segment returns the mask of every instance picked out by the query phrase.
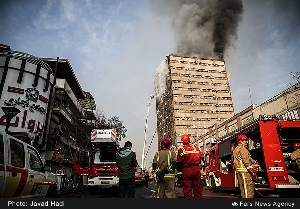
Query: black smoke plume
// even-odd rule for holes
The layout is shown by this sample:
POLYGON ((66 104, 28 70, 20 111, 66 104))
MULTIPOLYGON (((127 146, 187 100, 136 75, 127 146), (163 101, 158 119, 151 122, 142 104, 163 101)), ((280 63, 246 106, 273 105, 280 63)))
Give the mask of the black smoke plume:
POLYGON ((234 39, 237 39, 237 30, 238 24, 242 19, 243 5, 241 0, 162 0, 151 0, 150 2, 153 9, 160 15, 165 15, 166 18, 171 17, 171 23, 174 30, 174 35, 177 46, 174 53, 183 56, 200 56, 206 58, 211 58, 223 60, 227 49, 231 44, 234 39))

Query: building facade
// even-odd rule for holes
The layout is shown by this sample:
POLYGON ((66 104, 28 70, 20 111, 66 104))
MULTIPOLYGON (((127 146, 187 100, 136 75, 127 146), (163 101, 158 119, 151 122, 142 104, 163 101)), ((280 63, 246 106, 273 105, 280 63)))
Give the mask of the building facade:
POLYGON ((14 51, 7 45, 0 44, 0 75, 1 79, 0 86, 0 101, 1 105, 0 112, 0 131, 8 131, 12 135, 30 144, 34 144, 37 148, 41 145, 44 139, 48 114, 49 102, 54 84, 55 81, 52 70, 43 60, 23 52, 14 51), (9 121, 3 109, 8 107, 13 108, 19 112, 9 121), (8 125, 6 130, 6 125, 8 125))
POLYGON ((71 65, 67 59, 43 58, 43 61, 47 63, 54 72, 55 81, 49 106, 49 114, 48 123, 44 146, 40 149, 40 153, 45 155, 45 162, 51 164, 53 173, 54 172, 60 171, 70 177, 73 172, 74 155, 77 150, 91 149, 90 138, 90 133, 93 128, 93 121, 95 121, 94 111, 96 107, 94 99, 90 93, 83 91, 78 81, 71 65))
POLYGON ((166 57, 164 65, 159 67, 164 68, 160 73, 164 76, 160 76, 160 80, 164 80, 164 89, 156 90, 157 131, 158 137, 158 146, 164 137, 170 138, 174 148, 180 146, 181 142, 181 135, 185 133, 189 135, 192 142, 197 140, 201 135, 205 134, 210 126, 221 123, 234 115, 234 111, 230 88, 226 68, 224 61, 216 60, 201 59, 196 57, 185 57, 170 55, 166 57))
POLYGON ((0 131, 6 131, 11 135, 34 146, 39 152, 42 158, 45 163, 51 164, 53 172, 61 171, 69 177, 72 175, 73 160, 76 150, 85 149, 89 149, 90 143, 90 135, 95 119, 94 110, 96 109, 94 100, 91 94, 83 91, 78 81, 68 60, 66 59, 39 58, 22 52, 11 50, 10 46, 0 44, 0 98, 1 105, 0 112, 0 131), (8 112, 8 110, 16 112, 8 112))
POLYGON ((200 136, 193 144, 199 147, 201 151, 205 152, 212 146, 212 142, 216 142, 226 135, 234 132, 240 128, 244 126, 261 117, 265 117, 274 116, 279 119, 290 120, 300 120, 300 83, 298 82, 291 86, 282 92, 268 100, 259 105, 254 104, 248 107, 242 111, 236 114, 232 117, 225 121, 220 124, 217 124, 209 128, 208 132, 200 136))

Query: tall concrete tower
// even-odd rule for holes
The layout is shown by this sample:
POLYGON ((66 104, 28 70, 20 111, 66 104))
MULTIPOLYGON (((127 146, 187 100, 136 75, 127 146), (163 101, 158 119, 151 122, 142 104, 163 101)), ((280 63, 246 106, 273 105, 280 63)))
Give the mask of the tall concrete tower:
POLYGON ((207 132, 211 126, 221 123, 234 115, 234 111, 230 88, 226 69, 224 61, 216 60, 201 59, 196 57, 185 57, 168 55, 165 60, 158 68, 158 72, 155 79, 156 100, 157 122, 158 146, 163 138, 170 138, 175 149, 181 145, 181 135, 185 133, 189 135, 192 142, 196 142, 199 137, 207 132))

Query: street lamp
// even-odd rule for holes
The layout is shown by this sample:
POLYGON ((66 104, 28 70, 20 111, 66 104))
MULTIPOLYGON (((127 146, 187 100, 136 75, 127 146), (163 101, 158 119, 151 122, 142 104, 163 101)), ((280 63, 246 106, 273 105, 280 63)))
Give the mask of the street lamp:
POLYGON ((8 133, 8 130, 11 119, 17 115, 17 114, 21 111, 13 106, 4 106, 6 107, 1 107, 6 117, 6 125, 5 132, 8 133))

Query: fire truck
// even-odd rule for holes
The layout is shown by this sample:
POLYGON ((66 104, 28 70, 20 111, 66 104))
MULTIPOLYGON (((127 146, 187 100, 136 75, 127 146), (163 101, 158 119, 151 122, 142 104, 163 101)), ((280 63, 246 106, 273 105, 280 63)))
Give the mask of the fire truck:
POLYGON ((117 189, 119 185, 118 169, 116 163, 116 154, 119 148, 119 143, 116 137, 117 133, 115 129, 93 129, 91 135, 92 151, 90 154, 88 170, 88 189, 92 194, 102 188, 110 188, 117 189))
POLYGON ((255 186, 256 196, 261 197, 300 197, 300 172, 296 165, 290 158, 290 156, 294 149, 293 144, 300 141, 300 120, 280 120, 276 117, 260 116, 259 118, 221 137, 215 141, 205 154, 206 169, 205 167, 207 185, 214 191, 225 189, 233 189, 239 192, 235 168, 233 162, 233 151, 237 144, 237 137, 241 134, 245 134, 249 138, 248 143, 248 148, 255 165, 257 177, 255 180, 255 186))

